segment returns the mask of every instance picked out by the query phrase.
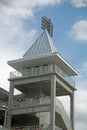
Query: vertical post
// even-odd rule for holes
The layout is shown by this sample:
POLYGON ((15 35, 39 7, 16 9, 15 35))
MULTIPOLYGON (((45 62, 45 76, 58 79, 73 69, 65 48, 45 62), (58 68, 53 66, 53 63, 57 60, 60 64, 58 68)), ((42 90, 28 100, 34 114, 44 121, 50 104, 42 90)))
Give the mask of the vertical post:
POLYGON ((70 118, 71 122, 72 130, 74 130, 74 91, 73 93, 70 97, 70 118))
POLYGON ((9 128, 10 130, 11 124, 11 119, 12 115, 11 114, 11 110, 13 103, 13 98, 14 90, 14 86, 13 82, 10 82, 10 88, 9 93, 8 106, 7 119, 7 126, 6 124, 7 128, 9 128))
POLYGON ((4 128, 6 128, 6 124, 7 114, 7 110, 5 110, 5 114, 4 123, 4 128))
POLYGON ((55 130, 55 103, 56 89, 56 77, 57 76, 53 75, 51 77, 51 104, 50 117, 50 130, 55 130))

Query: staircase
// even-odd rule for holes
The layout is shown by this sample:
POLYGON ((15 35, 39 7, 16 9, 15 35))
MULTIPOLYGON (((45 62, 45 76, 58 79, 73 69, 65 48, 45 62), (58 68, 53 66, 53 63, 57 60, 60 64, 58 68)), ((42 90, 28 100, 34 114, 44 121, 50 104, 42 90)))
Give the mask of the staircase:
POLYGON ((59 121, 59 125, 62 129, 65 128, 67 129, 65 130, 72 130, 70 121, 68 117, 62 104, 57 98, 56 101, 56 108, 55 106, 56 112, 59 114, 56 114, 56 119, 57 117, 59 121))

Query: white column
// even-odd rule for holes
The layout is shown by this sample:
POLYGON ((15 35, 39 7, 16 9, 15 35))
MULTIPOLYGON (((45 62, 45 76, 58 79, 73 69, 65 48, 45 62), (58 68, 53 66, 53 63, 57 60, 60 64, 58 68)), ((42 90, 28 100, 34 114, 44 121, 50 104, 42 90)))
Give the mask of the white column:
POLYGON ((74 110, 74 91, 72 95, 70 95, 70 118, 72 130, 74 130, 74 113, 75 115, 74 110))
POLYGON ((6 123, 7 117, 7 110, 5 110, 5 114, 4 123, 4 129, 6 127, 6 123))
POLYGON ((52 76, 51 77, 51 104, 50 117, 50 130, 55 130, 55 104, 56 90, 56 76, 54 75, 52 76))
POLYGON ((11 120, 12 116, 11 113, 11 109, 13 105, 13 98, 14 90, 14 86, 13 82, 10 82, 10 86, 9 95, 8 106, 7 119, 7 124, 6 122, 7 126, 6 124, 7 128, 10 128, 11 126, 11 120))

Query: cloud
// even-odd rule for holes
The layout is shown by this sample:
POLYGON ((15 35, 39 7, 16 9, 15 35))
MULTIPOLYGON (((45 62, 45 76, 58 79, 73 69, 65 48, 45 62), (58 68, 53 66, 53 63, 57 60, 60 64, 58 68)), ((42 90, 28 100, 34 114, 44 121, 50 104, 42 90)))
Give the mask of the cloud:
POLYGON ((12 0, 14 1, 9 0, 8 3, 6 0, 2 1, 3 0, 0 1, 1 7, 7 15, 11 15, 18 16, 23 18, 27 18, 32 17, 35 10, 38 10, 38 8, 47 6, 48 5, 53 5, 58 4, 62 1, 60 0, 43 0, 45 1, 39 0, 31 0, 33 1, 25 0, 12 0))
POLYGON ((87 61, 84 61, 80 66, 78 69, 79 69, 79 74, 76 78, 75 81, 76 79, 76 85, 77 91, 75 93, 75 122, 76 130, 80 129, 78 130, 87 129, 87 115, 86 117, 87 113, 87 61))
MULTIPOLYGON (((47 6, 48 5, 56 5, 54 4, 59 3, 62 1, 60 0, 43 0, 45 1, 39 0, 31 0, 33 1, 25 0, 12 0, 14 1, 10 0, 8 1, 6 0, 1 0, 0 3, 0 43, 3 43, 3 45, 8 46, 8 44, 10 45, 15 44, 21 42, 21 46, 23 42, 24 43, 27 44, 25 43, 31 40, 29 40, 28 40, 28 36, 31 35, 35 34, 36 30, 34 29, 33 28, 28 30, 29 29, 24 28, 24 26, 26 26, 25 20, 27 21, 28 19, 28 21, 33 19, 34 14, 37 9, 38 11, 38 8, 47 6)), ((28 26, 30 26, 29 24, 28 26)), ((29 38, 30 39, 30 36, 29 38)))
MULTIPOLYGON (((8 48, 10 52, 14 47, 17 50, 21 50, 25 51, 25 47, 26 48, 31 45, 34 39, 35 39, 34 35, 35 36, 37 31, 36 30, 32 28, 32 29, 29 28, 29 30, 24 27, 25 26, 26 26, 25 20, 27 21, 28 19, 28 21, 33 19, 34 14, 37 9, 38 11, 38 8, 43 7, 44 7, 50 4, 51 5, 55 5, 56 3, 60 3, 61 0, 47 0, 41 1, 43 0, 36 0, 38 1, 34 0, 31 1, 27 0, 12 0, 14 1, 10 0, 8 1, 6 0, 1 0, 0 3, 0 13, 1 11, 0 16, 0 48, 3 49, 8 48), (8 47, 9 45, 9 49, 8 47)), ((30 25, 28 25, 29 26, 30 28, 30 25)))
POLYGON ((76 126, 76 129, 87 129, 87 115, 86 117, 87 113, 87 86, 86 88, 87 84, 87 61, 86 61, 84 62, 83 62, 79 69, 79 73, 80 72, 77 78, 76 79, 76 86, 77 90, 75 96, 75 120, 76 124, 75 122, 76 126))
POLYGON ((80 80, 81 78, 85 79, 86 76, 87 78, 87 61, 84 61, 80 66, 80 68, 78 68, 80 73, 79 72, 79 76, 78 76, 80 80))
POLYGON ((75 41, 80 42, 87 42, 87 20, 79 20, 81 21, 77 21, 76 24, 75 22, 71 29, 69 33, 69 36, 75 40, 75 41))
POLYGON ((87 102, 86 104, 87 100, 86 101, 87 97, 87 92, 82 90, 80 92, 79 89, 76 93, 76 97, 75 100, 76 98, 75 107, 75 116, 76 124, 76 128, 80 128, 81 129, 86 128, 87 130, 87 124, 86 126, 87 122, 87 102))
POLYGON ((79 8, 83 7, 87 7, 87 0, 70 0, 70 1, 75 7, 79 8))
POLYGON ((78 69, 79 69, 79 74, 76 78, 76 82, 77 90, 79 89, 80 91, 83 90, 87 91, 87 86, 86 88, 87 84, 87 61, 84 61, 80 66, 78 69))

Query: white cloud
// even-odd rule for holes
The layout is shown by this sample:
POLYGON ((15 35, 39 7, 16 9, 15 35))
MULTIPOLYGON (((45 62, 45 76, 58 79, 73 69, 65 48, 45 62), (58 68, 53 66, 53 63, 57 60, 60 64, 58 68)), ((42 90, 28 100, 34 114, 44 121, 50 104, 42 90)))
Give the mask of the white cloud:
POLYGON ((30 40, 31 40, 29 36, 30 35, 34 33, 35 35, 35 31, 34 29, 32 30, 26 30, 24 27, 23 29, 24 20, 28 19, 28 20, 30 19, 31 20, 34 14, 34 11, 39 9, 37 8, 41 7, 46 6, 50 4, 51 5, 53 5, 57 3, 60 3, 61 0, 43 0, 45 1, 39 0, 31 0, 33 1, 27 0, 12 0, 14 1, 8 0, 10 1, 5 0, 1 0, 0 3, 0 42, 1 44, 6 46, 18 43, 18 45, 20 41, 21 43, 22 41, 21 46, 24 41, 24 43, 28 42, 28 38, 30 42, 30 40))
POLYGON ((82 90, 83 90, 87 91, 87 86, 86 88, 87 84, 87 61, 86 61, 82 63, 78 69, 79 69, 79 74, 76 78, 76 83, 77 89, 82 90))
POLYGON ((83 65, 84 69, 85 67, 87 71, 87 62, 84 62, 83 65))
POLYGON ((85 7, 87 7, 87 0, 70 0, 73 5, 78 8, 85 7))
MULTIPOLYGON (((76 87, 77 89, 75 93, 75 130, 78 130, 87 129, 87 61, 86 61, 82 63, 78 69, 79 69, 79 75, 75 78, 76 82, 76 87)), ((67 106, 66 104, 66 107, 68 110, 67 106)))
MULTIPOLYGON (((85 128, 86 130, 87 128, 87 102, 86 104, 87 100, 87 92, 82 90, 80 92, 79 89, 76 93, 76 97, 75 100, 76 98, 75 107, 76 105, 75 110, 75 116, 76 124, 76 128, 81 129, 85 128)), ((78 85, 78 87, 79 87, 79 86, 78 85)))
POLYGON ((77 22, 72 26, 72 28, 69 33, 69 36, 73 38, 75 41, 82 42, 87 42, 87 20, 81 20, 77 22))
POLYGON ((60 0, 31 0, 33 1, 27 0, 12 0, 14 1, 9 0, 9 2, 5 1, 7 0, 2 1, 3 0, 0 1, 1 5, 2 6, 0 6, 7 15, 12 15, 24 18, 32 17, 34 12, 34 9, 38 10, 38 8, 43 7, 49 5, 53 5, 58 4, 62 1, 60 0))
POLYGON ((86 61, 84 62, 83 62, 79 69, 79 74, 76 80, 76 86, 77 90, 75 96, 75 118, 76 126, 76 130, 79 129, 87 129, 87 115, 86 117, 87 113, 87 61, 86 61))

